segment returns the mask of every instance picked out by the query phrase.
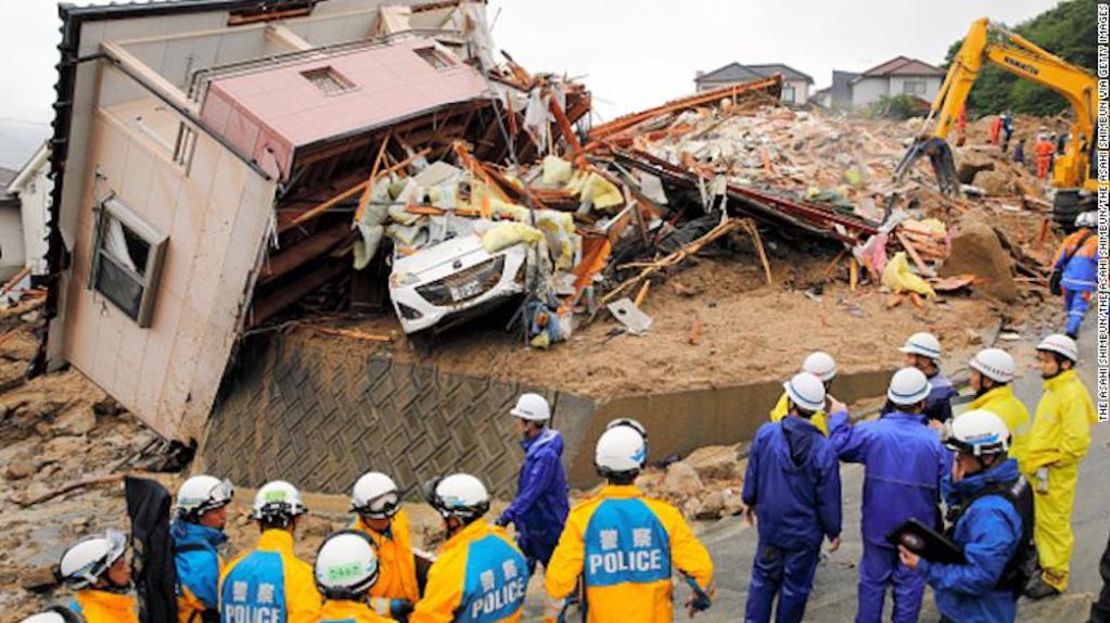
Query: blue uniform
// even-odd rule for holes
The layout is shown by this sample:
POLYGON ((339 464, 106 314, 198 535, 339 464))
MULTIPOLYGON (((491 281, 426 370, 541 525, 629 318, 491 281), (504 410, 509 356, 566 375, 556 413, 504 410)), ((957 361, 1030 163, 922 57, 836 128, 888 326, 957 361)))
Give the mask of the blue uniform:
POLYGON ((221 560, 218 550, 229 538, 220 530, 185 521, 178 520, 173 523, 170 531, 175 551, 175 568, 178 582, 177 589, 179 617, 181 621, 192 621, 197 613, 208 610, 214 611, 218 609, 218 591, 221 560))
POLYGON ((317 623, 322 599, 317 591, 312 567, 295 556, 293 552, 293 535, 285 530, 269 529, 261 533, 256 549, 245 553, 230 562, 221 574, 221 603, 220 610, 222 623, 317 623))
POLYGON ((958 393, 949 379, 939 371, 928 379, 930 391, 926 400, 925 415, 928 419, 943 422, 952 419, 951 399, 956 397, 958 393))
POLYGON ((1098 235, 1089 235, 1090 230, 1083 228, 1067 237, 1058 249, 1054 263, 1054 269, 1062 270, 1061 286, 1064 290, 1064 300, 1067 317, 1067 333, 1073 336, 1077 334, 1083 319, 1089 307, 1092 293, 1097 287, 1098 235))
POLYGON ((894 623, 917 621, 925 585, 922 577, 900 564, 897 551, 884 537, 912 517, 939 528, 940 521, 938 504, 940 480, 950 471, 950 455, 940 442, 938 434, 926 426, 924 415, 893 411, 876 420, 850 426, 846 412, 834 414, 830 428, 830 441, 842 460, 865 464, 861 523, 864 547, 860 568, 857 623, 880 622, 887 585, 894 585, 894 623))
MULTIPOLYGON (((1022 518, 1012 502, 1000 495, 984 495, 973 502, 956 523, 953 538, 963 549, 967 564, 961 565, 936 564, 921 560, 917 570, 934 589, 937 608, 945 618, 962 623, 991 623, 1014 622, 1016 614, 1016 597, 1011 590, 994 590, 1007 564, 1018 550, 1022 535, 1022 518)), ((954 483, 945 482, 946 495, 949 506, 958 505, 991 484, 1012 482, 1019 477, 1017 461, 1010 459, 997 466, 954 483)))
POLYGON ((742 495, 744 503, 755 508, 758 518, 759 543, 753 567, 745 618, 748 623, 770 621, 773 598, 779 593, 776 621, 782 623, 802 621, 812 584, 822 539, 839 537, 841 529, 841 494, 838 459, 834 449, 818 428, 807 420, 791 415, 779 422, 762 425, 752 443, 742 495))
POLYGON ((545 428, 538 436, 520 442, 525 451, 524 463, 519 474, 517 495, 502 516, 504 522, 511 522, 515 525, 518 545, 527 558, 530 571, 534 570, 536 562, 547 565, 562 533, 569 510, 568 489, 561 458, 564 445, 560 432, 545 428))

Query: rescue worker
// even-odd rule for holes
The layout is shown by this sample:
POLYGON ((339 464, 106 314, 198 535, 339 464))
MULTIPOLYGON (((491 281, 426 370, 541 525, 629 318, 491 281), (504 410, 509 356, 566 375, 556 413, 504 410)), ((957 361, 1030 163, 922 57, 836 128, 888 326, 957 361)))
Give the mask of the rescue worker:
POLYGON ((827 536, 831 552, 839 548, 841 525, 841 491, 838 459, 835 451, 811 420, 826 404, 825 387, 818 377, 803 371, 784 384, 789 404, 789 415, 780 421, 761 426, 751 446, 742 495, 749 521, 754 508, 759 536, 744 619, 745 623, 766 623, 772 619, 772 603, 778 595, 776 622, 781 623, 802 622, 820 553, 821 542, 827 536))
POLYGON ((695 536, 679 510, 664 501, 647 498, 633 483, 647 461, 647 433, 637 421, 622 419, 610 423, 595 445, 595 464, 598 474, 608 481, 597 495, 573 508, 545 576, 548 605, 544 621, 554 621, 581 578, 584 590, 583 606, 588 623, 619 621, 667 623, 673 620, 672 569, 681 572, 694 593, 686 603, 690 615, 710 608, 713 593, 713 564, 706 549, 695 536))
POLYGON ((314 575, 317 587, 324 600, 318 619, 320 623, 386 623, 393 620, 380 615, 366 602, 366 595, 373 592, 373 588, 382 575, 374 543, 364 531, 344 530, 328 536, 319 548, 314 565, 314 575))
POLYGON ((55 606, 42 613, 32 615, 21 620, 20 623, 82 623, 81 619, 72 611, 60 606, 55 606))
POLYGON ((321 604, 320 596, 316 589, 311 566, 293 555, 294 534, 302 516, 307 512, 299 491, 287 481, 271 481, 258 490, 254 499, 252 516, 259 528, 261 534, 256 548, 233 559, 223 571, 220 582, 221 614, 223 621, 230 623, 245 621, 278 621, 284 623, 316 623, 321 604))
POLYGON ((526 589, 529 577, 526 560, 503 529, 482 520, 489 509, 489 497, 486 487, 472 475, 459 473, 431 481, 425 487, 425 494, 429 504, 442 516, 448 536, 429 572, 426 590, 410 619, 411 623, 486 623, 519 621, 523 613, 526 589))
POLYGON ((904 355, 904 366, 917 368, 925 374, 930 388, 924 412, 929 421, 942 424, 952 418, 951 399, 958 394, 950 380, 940 371, 941 346, 936 337, 926 332, 919 332, 910 336, 900 350, 904 355))
POLYGON ((947 534, 962 550, 966 559, 965 564, 944 564, 926 561, 903 546, 899 547, 900 559, 905 566, 917 572, 933 588, 936 604, 944 622, 975 623, 1013 623, 1016 615, 1016 602, 1026 578, 1020 569, 1032 552, 1033 497, 1028 481, 1021 476, 1016 462, 1007 455, 1009 431, 1004 421, 989 410, 972 410, 957 416, 953 421, 946 444, 955 454, 952 471, 945 479, 946 500, 953 525, 947 534))
POLYGON ((138 623, 137 600, 132 591, 131 570, 125 555, 127 551, 127 537, 124 533, 109 529, 105 534, 85 537, 69 547, 63 554, 59 563, 59 577, 74 593, 74 599, 68 608, 86 623, 138 623))
POLYGON ((395 482, 388 475, 378 472, 368 472, 357 480, 352 492, 351 511, 357 515, 353 528, 369 537, 376 548, 376 563, 381 569, 380 576, 371 587, 369 593, 372 607, 380 615, 402 620, 411 613, 420 596, 416 562, 413 550, 408 514, 401 506, 401 493, 395 482))
POLYGON ((997 116, 992 121, 989 131, 989 140, 990 144, 997 145, 999 144, 1001 131, 1003 126, 1003 121, 1001 116, 997 116))
MULTIPOLYGON (((833 380, 836 376, 838 370, 834 359, 827 353, 820 351, 816 351, 807 356, 803 363, 801 371, 814 375, 822 381, 827 396, 833 380)), ((788 413, 788 394, 784 391, 770 414, 770 421, 775 422, 781 421, 788 413)), ((827 405, 823 405, 820 409, 813 413, 810 422, 827 437, 828 433, 827 410, 827 405)), ((829 395, 829 403, 833 400, 829 395)))
POLYGON ((1054 144, 1043 134, 1039 134, 1035 145, 1036 167, 1036 177, 1042 180, 1046 178, 1049 172, 1055 148, 1054 144))
POLYGON ((1024 169, 1025 161, 1025 149, 1026 139, 1018 139, 1013 156, 1013 162, 1022 165, 1024 169))
POLYGON ((842 461, 865 464, 861 519, 863 555, 859 568, 858 606, 857 623, 876 623, 880 621, 887 588, 893 586, 893 622, 900 623, 917 621, 924 589, 924 579, 900 563, 897 550, 887 542, 885 536, 911 518, 939 528, 940 521, 938 505, 940 480, 949 470, 949 457, 936 432, 927 426, 924 411, 930 388, 926 375, 917 368, 908 367, 895 372, 886 393, 893 409, 876 420, 850 425, 845 410, 832 415, 830 440, 842 461))
POLYGON ((234 491, 231 483, 206 475, 197 475, 186 480, 177 491, 176 517, 170 528, 170 534, 173 541, 177 588, 178 619, 180 623, 206 623, 219 621, 218 605, 219 577, 223 561, 219 550, 229 539, 223 531, 227 520, 227 506, 231 503, 234 491))
POLYGON ((1014 127, 1013 116, 1009 111, 1004 111, 1001 117, 1001 126, 1002 136, 1001 151, 1006 154, 1012 136, 1014 127))
POLYGON ((1037 348, 1044 384, 1044 392, 1037 407, 1021 469, 1034 486, 1035 498, 1035 539, 1043 573, 1030 584, 1025 594, 1033 600, 1060 594, 1068 587, 1069 563, 1075 539, 1070 524, 1078 476, 1079 463, 1085 456, 1091 441, 1090 426, 1098 420, 1091 397, 1074 368, 1078 360, 1078 346, 1070 337, 1054 334, 1043 339, 1037 348))
POLYGON ((525 452, 524 462, 519 475, 516 497, 496 521, 497 525, 503 527, 511 523, 515 526, 517 544, 527 560, 530 577, 534 573, 536 564, 541 563, 546 569, 564 527, 569 510, 568 489, 561 459, 564 443, 560 432, 547 427, 551 416, 549 403, 539 394, 527 393, 521 396, 510 413, 517 421, 522 438, 520 443, 525 452))
POLYGON ((969 384, 975 392, 975 398, 969 405, 969 410, 987 410, 1001 418, 1006 425, 1011 435, 1011 441, 1008 447, 1008 456, 1019 461, 1023 458, 1028 441, 1030 422, 1028 411, 1024 404, 1014 396, 1011 383, 1015 377, 1015 364, 1013 359, 1006 351, 995 348, 980 350, 969 362, 969 384))
POLYGON ((1063 294, 1064 306, 1066 314, 1066 334, 1073 339, 1077 339, 1080 326, 1089 307, 1090 301, 1097 287, 1098 252, 1099 238, 1097 232, 1097 212, 1091 211, 1079 214, 1075 221, 1076 230, 1065 239, 1057 251, 1053 265, 1053 277, 1049 282, 1054 294, 1063 294))

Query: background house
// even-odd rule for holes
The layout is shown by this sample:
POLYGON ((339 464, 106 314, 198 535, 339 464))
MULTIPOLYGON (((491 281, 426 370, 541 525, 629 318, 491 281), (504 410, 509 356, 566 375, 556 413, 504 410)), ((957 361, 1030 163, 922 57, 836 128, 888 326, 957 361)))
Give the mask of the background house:
POLYGON ((4 190, 10 181, 16 176, 17 172, 6 168, 0 168, 0 283, 6 281, 21 270, 24 265, 25 255, 23 239, 23 232, 20 216, 20 206, 18 198, 4 190))
POLYGON ((43 144, 6 186, 8 194, 18 198, 24 255, 23 265, 30 267, 32 275, 39 276, 46 275, 48 271, 46 260, 49 213, 49 201, 53 185, 48 176, 49 168, 49 152, 47 144, 43 144))
POLYGON ((703 92, 739 83, 765 78, 781 73, 784 77, 781 100, 789 104, 803 104, 808 100, 810 87, 814 82, 813 78, 784 64, 766 64, 744 65, 734 62, 709 72, 698 72, 695 79, 697 92, 703 92))
POLYGON ((826 107, 850 107, 852 103, 852 89, 851 82, 861 75, 853 72, 833 70, 831 85, 815 92, 813 98, 819 105, 826 107))
POLYGON ((864 72, 850 82, 853 107, 863 107, 878 102, 882 96, 891 97, 904 94, 913 96, 930 103, 937 95, 946 73, 943 69, 916 59, 898 56, 864 72))

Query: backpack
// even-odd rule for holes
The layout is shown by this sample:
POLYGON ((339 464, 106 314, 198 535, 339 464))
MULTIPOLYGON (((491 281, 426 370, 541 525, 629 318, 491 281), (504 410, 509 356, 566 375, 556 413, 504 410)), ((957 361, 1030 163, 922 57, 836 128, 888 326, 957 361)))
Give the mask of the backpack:
POLYGON ((1010 502, 1021 517, 1022 529, 1018 547, 1004 569, 993 589, 997 591, 1008 590, 1018 598, 1028 583, 1036 574, 1038 558, 1033 536, 1034 514, 1034 499, 1032 487, 1023 475, 1012 481, 992 484, 979 490, 961 505, 949 509, 947 519, 951 524, 944 534, 953 539, 956 525, 965 512, 980 498, 991 495, 997 495, 1010 502))

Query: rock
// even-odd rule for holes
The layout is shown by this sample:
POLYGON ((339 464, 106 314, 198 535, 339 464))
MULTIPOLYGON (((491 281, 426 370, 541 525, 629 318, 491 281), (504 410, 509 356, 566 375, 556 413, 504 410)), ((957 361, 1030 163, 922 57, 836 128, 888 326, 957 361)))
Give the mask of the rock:
POLYGON ((723 494, 717 490, 709 492, 701 501, 701 507, 695 517, 701 520, 713 520, 718 519, 722 516, 725 507, 723 494))
POLYGON ((684 515, 689 518, 695 518, 698 516, 701 509, 701 503, 696 497, 691 497, 682 504, 681 509, 684 515))
POLYGON ((986 170, 993 170, 995 167, 995 163, 989 156, 977 152, 973 150, 961 150, 958 156, 957 172, 957 176, 961 184, 971 184, 979 172, 986 170))
POLYGON ((960 223, 959 231, 953 237, 951 254, 939 271, 941 278, 969 273, 973 274, 985 281, 984 285, 976 287, 985 293, 1007 303, 1017 302, 1019 293, 1011 271, 1012 261, 1010 256, 1003 248, 998 236, 990 226, 980 221, 966 219, 960 223))
POLYGON ((1013 195, 1013 177, 1007 173, 996 170, 984 170, 977 173, 974 178, 974 185, 978 186, 984 189, 988 195, 1013 195))
POLYGON ((39 592, 47 590, 56 586, 58 582, 53 565, 48 565, 28 570, 26 568, 21 574, 21 587, 26 590, 34 592, 39 592))
POLYGON ((29 362, 36 356, 38 349, 38 341, 30 331, 16 330, 0 347, 0 356, 4 357, 11 360, 23 362, 29 362))
POLYGON ((743 501, 739 493, 735 492, 730 489, 725 489, 722 494, 724 506, 723 511, 726 516, 735 516, 741 514, 744 507, 743 501))
POLYGON ((739 468, 737 460, 737 446, 708 446, 695 450, 682 461, 693 467, 702 481, 717 480, 733 480, 740 477, 739 468))
POLYGON ((34 429, 36 434, 44 440, 49 440, 54 436, 51 425, 50 423, 43 421, 35 424, 34 429))
POLYGON ((92 408, 83 405, 67 410, 58 416, 52 429, 55 434, 61 436, 78 436, 86 434, 95 428, 97 422, 96 415, 92 408))
POLYGON ((983 343, 983 339, 979 332, 974 329, 970 328, 966 328, 965 331, 966 342, 968 346, 980 345, 983 343))
POLYGON ((684 461, 678 461, 668 466, 662 485, 663 493, 676 499, 696 496, 702 490, 703 484, 696 470, 684 461))
POLYGON ((47 462, 62 461, 84 456, 87 449, 88 443, 84 437, 65 436, 55 438, 43 444, 43 448, 39 459, 47 462))
POLYGON ((36 465, 34 461, 28 460, 12 460, 6 467, 4 475, 7 480, 19 480, 30 476, 36 472, 36 465))

